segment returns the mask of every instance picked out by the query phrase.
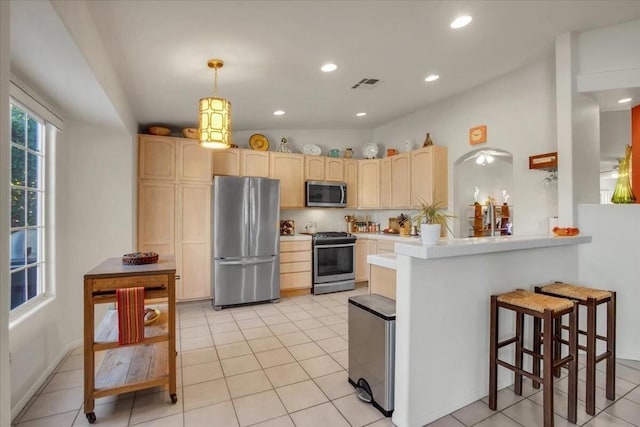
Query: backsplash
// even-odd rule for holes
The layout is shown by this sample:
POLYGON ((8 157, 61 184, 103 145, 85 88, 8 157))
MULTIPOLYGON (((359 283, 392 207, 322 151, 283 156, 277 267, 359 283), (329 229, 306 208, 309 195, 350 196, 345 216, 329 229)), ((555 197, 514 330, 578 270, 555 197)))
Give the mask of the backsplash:
POLYGON ((347 224, 344 218, 347 215, 355 215, 358 221, 369 221, 381 224, 381 230, 389 226, 389 218, 398 217, 402 212, 406 215, 411 215, 415 214, 415 210, 360 210, 352 209, 306 208, 308 209, 284 210, 280 210, 280 220, 294 220, 295 224, 295 234, 306 232, 305 228, 311 222, 315 223, 317 232, 328 231, 347 231, 347 224))

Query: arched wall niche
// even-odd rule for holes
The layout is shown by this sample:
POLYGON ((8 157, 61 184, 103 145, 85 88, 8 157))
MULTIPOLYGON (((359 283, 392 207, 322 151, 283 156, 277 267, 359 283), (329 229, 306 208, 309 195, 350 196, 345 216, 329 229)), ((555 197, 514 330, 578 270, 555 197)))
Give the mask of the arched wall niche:
MULTIPOLYGON (((477 187, 477 201, 484 205, 488 198, 492 197, 498 205, 504 203, 503 190, 509 195, 508 204, 514 206, 511 215, 511 222, 517 222, 517 212, 513 212, 517 207, 515 202, 517 195, 512 194, 513 186, 513 156, 510 152, 500 149, 489 147, 482 147, 468 152, 456 160, 453 165, 453 195, 454 207, 452 211, 458 218, 453 229, 455 237, 472 237, 472 222, 473 214, 471 208, 475 201, 477 187)), ((518 230, 514 225, 513 229, 518 230)))

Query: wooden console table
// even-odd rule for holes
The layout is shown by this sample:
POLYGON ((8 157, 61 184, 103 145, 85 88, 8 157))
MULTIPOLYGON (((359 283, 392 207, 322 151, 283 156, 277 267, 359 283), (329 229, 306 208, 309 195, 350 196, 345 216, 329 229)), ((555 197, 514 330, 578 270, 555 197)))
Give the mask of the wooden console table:
POLYGON ((89 423, 94 423, 96 419, 94 408, 96 398, 129 392, 157 386, 168 386, 172 403, 177 403, 176 381, 175 286, 175 274, 176 270, 174 257, 160 257, 157 263, 142 265, 123 265, 121 258, 110 258, 84 275, 84 412, 89 423), (145 302, 160 309, 161 315, 153 324, 145 327, 144 339, 140 343, 120 346, 118 342, 118 323, 116 310, 110 310, 97 327, 94 323, 94 312, 95 304, 112 303, 116 302, 116 288, 145 287, 145 302), (95 354, 99 351, 107 351, 96 373, 95 354))

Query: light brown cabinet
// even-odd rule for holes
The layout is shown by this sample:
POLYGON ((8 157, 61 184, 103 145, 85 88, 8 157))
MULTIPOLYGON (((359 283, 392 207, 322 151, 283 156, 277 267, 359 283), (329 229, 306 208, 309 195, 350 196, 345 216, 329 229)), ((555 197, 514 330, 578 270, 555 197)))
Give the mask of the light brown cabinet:
POLYGON ((280 287, 281 291, 290 291, 311 289, 312 280, 311 249, 311 240, 304 240, 300 241, 281 241, 280 246, 280 287))
POLYGON ((369 294, 378 294, 394 300, 396 299, 396 270, 382 267, 375 265, 370 265, 369 294))
POLYGON ((294 154, 270 152, 270 176, 271 178, 280 180, 280 207, 285 209, 300 208, 304 208, 304 156, 299 154, 294 154))
POLYGON ((211 150, 212 168, 212 174, 218 176, 240 176, 241 171, 240 167, 241 163, 241 153, 248 150, 232 149, 228 149, 224 150, 211 150))
POLYGON ((418 207, 421 200, 431 203, 435 200, 440 202, 440 207, 444 208, 448 208, 448 153, 447 148, 433 145, 428 147, 416 150, 411 152, 411 206, 418 207))
POLYGON ((391 208, 407 208, 411 207, 411 153, 404 153, 390 157, 391 165, 391 208))
POLYGON ((346 159, 348 160, 344 160, 344 180, 347 185, 347 201, 346 208, 358 208, 358 196, 357 198, 358 190, 358 161, 356 160, 346 159))
POLYGON ((344 182, 344 160, 339 158, 326 157, 325 160, 325 172, 324 176, 326 181, 339 182, 344 182))
POLYGON ((367 256, 376 253, 376 241, 367 239, 358 239, 355 246, 356 254, 355 277, 355 282, 369 281, 369 265, 367 261, 367 256))
POLYGON ((139 158, 138 177, 141 179, 148 179, 174 181, 176 177, 176 143, 174 138, 148 135, 140 135, 139 140, 139 158))
POLYGON ((380 207, 380 161, 375 159, 369 160, 358 160, 358 208, 376 208, 380 207))
POLYGON ((325 158, 317 156, 304 156, 305 162, 305 180, 314 181, 325 181, 325 158))
POLYGON ((202 299, 211 298, 211 273, 210 268, 211 246, 210 234, 211 212, 211 189, 212 163, 210 150, 200 147, 197 141, 188 139, 139 135, 138 223, 138 236, 137 247, 139 251, 154 251, 162 255, 172 255, 176 257, 177 274, 181 277, 176 283, 176 296, 178 300, 202 299), (159 173, 162 161, 165 172, 173 170, 174 178, 169 180, 169 173, 159 173), (172 153, 173 157, 170 163, 166 157, 166 153, 172 153), (170 144, 174 149, 167 149, 170 144))
POLYGON ((391 158, 387 157, 380 160, 380 208, 392 208, 392 194, 393 190, 392 183, 391 158))
POLYGON ((269 177, 269 152, 263 151, 245 150, 241 150, 241 176, 258 177, 269 177))

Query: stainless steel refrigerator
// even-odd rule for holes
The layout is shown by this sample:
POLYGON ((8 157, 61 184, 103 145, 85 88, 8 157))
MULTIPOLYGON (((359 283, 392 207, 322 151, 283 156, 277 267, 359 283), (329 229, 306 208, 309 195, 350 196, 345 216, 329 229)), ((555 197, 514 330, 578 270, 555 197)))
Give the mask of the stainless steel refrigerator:
POLYGON ((213 188, 213 305, 215 310, 225 306, 280 299, 279 248, 279 181, 265 178, 227 177, 215 177, 213 188))

